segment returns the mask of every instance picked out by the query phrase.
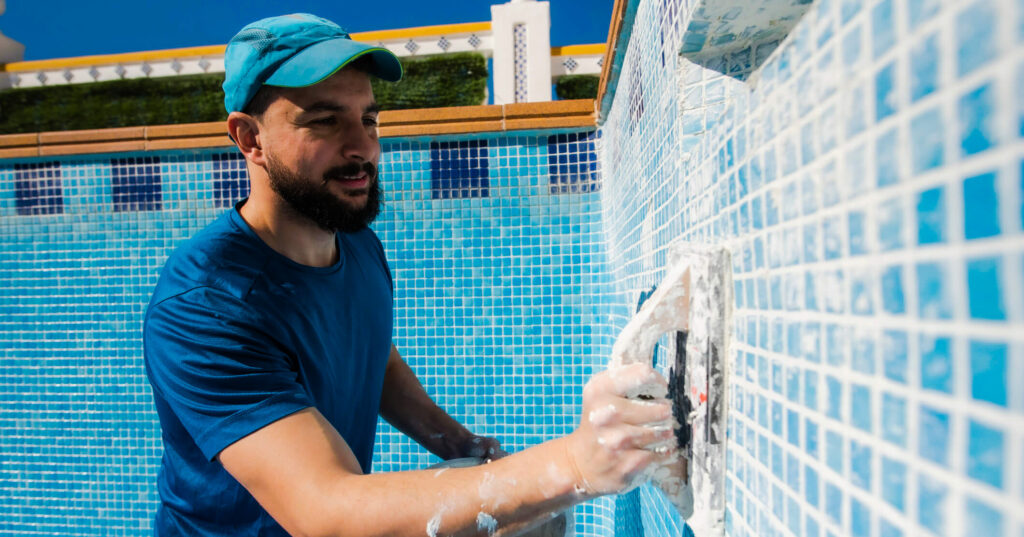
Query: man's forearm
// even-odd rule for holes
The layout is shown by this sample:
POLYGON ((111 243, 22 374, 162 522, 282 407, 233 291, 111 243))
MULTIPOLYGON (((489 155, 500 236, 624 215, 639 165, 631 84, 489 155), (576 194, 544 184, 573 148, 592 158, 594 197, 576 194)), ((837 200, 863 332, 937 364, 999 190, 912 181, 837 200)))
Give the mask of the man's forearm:
POLYGON ((411 369, 401 357, 396 348, 392 347, 384 383, 380 409, 381 416, 398 429, 439 457, 446 459, 461 456, 460 446, 472 436, 471 432, 454 419, 431 399, 411 369))
POLYGON ((482 466, 350 476, 338 482, 335 498, 349 498, 338 505, 338 526, 323 526, 343 528, 338 535, 500 536, 517 533, 522 528, 544 520, 591 496, 582 492, 566 455, 563 438, 533 447, 515 455, 482 466))

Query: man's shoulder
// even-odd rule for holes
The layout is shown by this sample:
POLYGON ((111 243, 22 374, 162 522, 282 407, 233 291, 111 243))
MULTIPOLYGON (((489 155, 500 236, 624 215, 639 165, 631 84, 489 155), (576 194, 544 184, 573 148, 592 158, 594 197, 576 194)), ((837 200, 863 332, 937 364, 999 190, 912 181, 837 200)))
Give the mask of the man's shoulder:
POLYGON ((151 305, 198 288, 211 288, 240 299, 244 298, 266 262, 266 254, 252 238, 234 222, 230 212, 223 215, 173 251, 161 272, 151 305))

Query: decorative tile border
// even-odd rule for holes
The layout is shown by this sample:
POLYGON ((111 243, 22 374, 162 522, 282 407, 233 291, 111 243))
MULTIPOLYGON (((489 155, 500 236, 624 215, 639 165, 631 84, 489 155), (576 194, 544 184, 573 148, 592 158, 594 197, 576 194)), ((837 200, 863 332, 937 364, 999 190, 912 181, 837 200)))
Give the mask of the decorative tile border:
MULTIPOLYGON (((595 127, 594 101, 587 99, 549 102, 392 111, 380 112, 380 138, 455 134, 479 132, 500 132, 517 130, 595 127)), ((46 156, 182 149, 233 146, 223 122, 189 124, 5 135, 0 135, 0 159, 46 156)))

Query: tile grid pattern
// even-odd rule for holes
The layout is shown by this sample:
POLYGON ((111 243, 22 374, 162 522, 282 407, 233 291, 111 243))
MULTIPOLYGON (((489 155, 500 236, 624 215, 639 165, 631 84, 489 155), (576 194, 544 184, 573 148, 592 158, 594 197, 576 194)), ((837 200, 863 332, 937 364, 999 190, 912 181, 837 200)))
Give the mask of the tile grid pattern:
MULTIPOLYGON (((166 255, 248 192, 244 161, 232 152, 201 150, 139 155, 80 157, 0 164, 0 400, 4 400, 0 428, 0 535, 149 535, 156 500, 155 477, 161 451, 159 430, 143 368, 140 334, 143 311, 166 255), (23 185, 29 173, 33 182, 60 176, 62 193, 23 185), (26 214, 24 208, 57 203, 63 213, 26 214)), ((381 167, 387 205, 375 226, 386 248, 396 282, 396 343, 439 403, 479 433, 497 436, 513 452, 569 431, 577 424, 582 385, 602 359, 593 352, 602 343, 599 331, 606 276, 600 229, 599 170, 594 167, 593 132, 546 132, 384 141, 381 167), (448 155, 446 162, 468 170, 468 161, 484 162, 490 189, 487 197, 442 198, 435 194, 439 168, 431 150, 435 144, 478 148, 478 156, 448 155), (552 177, 562 157, 586 164, 552 177), (589 187, 564 192, 554 184, 589 187)), ((437 460, 386 425, 381 425, 375 464, 376 472, 421 468, 437 460)), ((611 514, 605 500, 576 507, 577 535, 607 535, 611 514)))
MULTIPOLYGON (((657 281, 666 245, 676 239, 727 244, 734 254, 735 338, 729 360, 733 373, 727 481, 727 525, 730 535, 962 535, 968 532, 1016 536, 1023 531, 1024 455, 1021 321, 1024 313, 1019 275, 1022 269, 1021 209, 1024 109, 1021 93, 1024 5, 1007 1, 939 2, 924 0, 841 1, 819 1, 754 76, 755 86, 681 59, 679 69, 640 79, 644 96, 677 95, 681 114, 637 114, 633 89, 620 85, 601 139, 610 268, 622 301, 657 281), (718 105, 717 125, 700 125, 696 113, 718 105), (689 158, 674 172, 675 149, 689 158), (680 145, 663 133, 682 130, 680 145), (652 139, 671 147, 660 154, 652 139), (721 83, 724 95, 707 90, 721 83)), ((653 66, 662 47, 673 51, 679 42, 659 39, 656 2, 641 2, 622 72, 653 66)), ((641 511, 644 530, 650 535, 677 534, 679 522, 657 492, 645 487, 641 511)))

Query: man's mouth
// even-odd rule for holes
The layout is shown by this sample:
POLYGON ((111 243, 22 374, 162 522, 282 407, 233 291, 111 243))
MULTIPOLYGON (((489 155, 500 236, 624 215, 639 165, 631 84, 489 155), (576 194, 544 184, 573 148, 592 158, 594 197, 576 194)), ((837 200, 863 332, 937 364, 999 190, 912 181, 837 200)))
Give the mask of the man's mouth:
POLYGON ((364 172, 353 176, 340 176, 336 178, 337 181, 347 188, 358 189, 362 189, 369 186, 369 175, 364 172))

